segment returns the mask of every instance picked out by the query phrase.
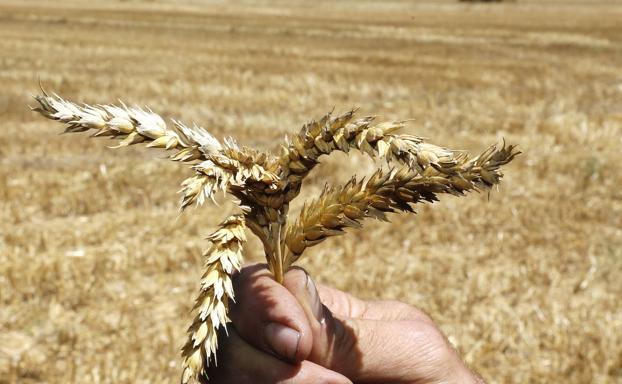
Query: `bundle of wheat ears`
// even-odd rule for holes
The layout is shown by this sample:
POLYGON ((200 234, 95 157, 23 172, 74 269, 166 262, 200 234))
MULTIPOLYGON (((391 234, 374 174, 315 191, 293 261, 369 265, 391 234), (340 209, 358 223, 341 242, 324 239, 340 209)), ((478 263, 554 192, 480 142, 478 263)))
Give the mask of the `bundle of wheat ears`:
POLYGON ((335 116, 330 113, 303 126, 299 132, 283 141, 279 155, 242 146, 230 137, 221 142, 204 129, 195 125, 190 127, 174 120, 171 127, 158 115, 149 110, 123 105, 79 105, 42 91, 42 95, 34 96, 39 105, 33 109, 45 117, 67 124, 65 132, 95 131, 93 136, 106 136, 120 140, 117 148, 145 142, 146 146, 173 151, 169 159, 190 164, 195 173, 181 184, 181 210, 191 205, 200 205, 222 190, 233 196, 239 204, 240 213, 226 218, 208 238, 211 244, 204 256, 204 269, 187 342, 182 350, 183 364, 182 383, 207 382, 206 370, 214 361, 218 345, 217 334, 229 323, 228 310, 234 298, 232 274, 240 269, 246 227, 261 240, 269 268, 277 281, 282 283, 284 274, 300 257, 306 249, 330 237, 343 234, 346 228, 360 228, 362 219, 371 218, 387 221, 386 213, 399 211, 412 212, 414 203, 435 202, 440 192, 459 196, 468 191, 488 190, 501 181, 500 167, 511 161, 518 153, 512 145, 492 146, 473 158, 461 151, 455 151, 427 143, 420 137, 398 133, 405 125, 404 121, 376 122, 374 117, 355 118, 354 110, 335 116), (344 185, 325 188, 319 197, 306 203, 295 221, 288 221, 289 204, 300 192, 303 180, 318 163, 321 156, 338 151, 349 152, 352 148, 375 158, 386 161, 388 167, 381 167, 366 179, 353 178, 344 185))

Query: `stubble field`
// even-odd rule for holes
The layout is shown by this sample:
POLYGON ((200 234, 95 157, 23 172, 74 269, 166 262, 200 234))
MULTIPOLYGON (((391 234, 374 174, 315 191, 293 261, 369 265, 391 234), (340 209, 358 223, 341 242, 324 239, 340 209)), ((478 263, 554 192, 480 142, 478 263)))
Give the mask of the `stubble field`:
MULTIPOLYGON (((107 149, 113 143, 83 135, 58 135, 62 127, 28 111, 39 78, 46 88, 76 102, 145 104, 164 117, 202 124, 218 137, 234 136, 247 145, 273 149, 284 134, 329 111, 360 107, 360 114, 376 114, 388 119, 414 118, 407 132, 427 137, 432 143, 476 151, 502 139, 519 145, 524 154, 508 166, 499 191, 460 198, 446 197, 436 204, 419 207, 417 216, 394 216, 391 224, 368 222, 365 230, 330 240, 310 251, 302 264, 320 281, 368 298, 395 298, 425 309, 438 323, 467 361, 491 383, 622 383, 622 53, 622 2, 522 2, 481 5, 452 2, 372 1, 247 1, 235 5, 222 1, 65 1, 27 1, 0 1, 0 379, 0 383, 175 383, 180 372, 179 350, 183 344, 200 272, 202 240, 233 207, 223 199, 219 207, 204 207, 178 215, 178 184, 192 172, 143 148, 107 149)), ((304 196, 314 196, 327 180, 336 183, 370 172, 374 164, 362 156, 341 155, 321 164, 302 191, 304 196)), ((248 262, 261 260, 260 243, 252 241, 245 252, 248 262)))

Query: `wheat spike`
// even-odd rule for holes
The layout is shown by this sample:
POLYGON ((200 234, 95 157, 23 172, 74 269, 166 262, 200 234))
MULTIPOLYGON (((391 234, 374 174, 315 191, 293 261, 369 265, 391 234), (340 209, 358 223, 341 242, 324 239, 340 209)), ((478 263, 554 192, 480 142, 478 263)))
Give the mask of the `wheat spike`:
POLYGON ((211 199, 218 190, 227 190, 230 185, 243 186, 249 180, 262 184, 268 189, 274 189, 278 180, 276 174, 263 168, 267 166, 276 169, 277 159, 266 154, 244 147, 240 147, 232 140, 221 143, 205 129, 196 125, 189 127, 177 121, 169 128, 162 118, 152 111, 134 107, 108 105, 96 106, 75 104, 56 95, 51 96, 44 92, 34 97, 39 105, 32 109, 45 117, 68 125, 65 132, 82 132, 94 129, 93 136, 106 136, 120 140, 116 148, 142 143, 149 147, 178 151, 169 156, 172 160, 193 164, 195 175, 185 180, 180 191, 182 195, 181 210, 195 203, 201 206, 207 199, 211 199))
POLYGON ((224 220, 216 231, 207 238, 213 245, 205 252, 204 271, 200 284, 200 291, 194 307, 196 314, 192 324, 188 330, 189 338, 182 351, 183 361, 183 370, 181 382, 185 384, 197 380, 207 380, 205 371, 214 357, 218 346, 217 333, 220 327, 225 327, 230 320, 227 316, 230 300, 234 300, 234 293, 231 278, 232 273, 239 270, 243 259, 242 254, 243 243, 247 240, 244 233, 245 221, 242 215, 233 215, 224 220))
POLYGON ((297 221, 286 230, 285 242, 288 251, 285 260, 285 270, 297 260, 306 248, 319 243, 332 236, 343 234, 343 230, 348 227, 357 228, 361 227, 360 220, 371 217, 387 221, 385 212, 412 211, 411 205, 420 202, 433 202, 437 200, 437 194, 444 193, 459 195, 472 190, 486 190, 499 183, 502 177, 499 167, 511 161, 518 153, 513 146, 503 146, 499 149, 493 146, 472 160, 465 159, 454 171, 451 177, 440 175, 435 168, 429 168, 421 174, 407 167, 403 167, 387 172, 378 169, 367 181, 353 178, 343 186, 334 188, 326 187, 320 196, 309 204, 304 206, 297 221))
POLYGON ((392 121, 382 122, 374 125, 374 117, 365 117, 354 121, 355 110, 351 110, 334 118, 330 112, 319 120, 306 124, 297 135, 287 141, 287 145, 282 147, 281 163, 290 186, 290 190, 285 200, 289 201, 297 196, 303 179, 318 163, 320 156, 329 154, 334 151, 349 152, 350 149, 357 149, 373 158, 379 158, 391 162, 395 161, 405 165, 419 172, 431 166, 445 173, 452 173, 457 163, 453 151, 427 143, 421 138, 416 136, 395 133, 405 126, 405 121, 392 121))
POLYGON ((174 127, 168 127, 162 118, 152 111, 136 107, 128 107, 122 103, 120 107, 115 105, 80 105, 63 99, 57 95, 50 96, 44 90, 43 95, 36 95, 35 99, 39 105, 32 109, 49 119, 59 121, 67 125, 65 132, 82 132, 90 130, 94 130, 93 136, 107 136, 121 140, 118 147, 126 146, 146 142, 148 147, 163 148, 169 150, 179 150, 171 158, 176 161, 191 162, 195 160, 206 160, 205 154, 216 153, 222 149, 222 144, 213 136, 204 129, 195 125, 191 128, 186 126, 174 120, 174 127))

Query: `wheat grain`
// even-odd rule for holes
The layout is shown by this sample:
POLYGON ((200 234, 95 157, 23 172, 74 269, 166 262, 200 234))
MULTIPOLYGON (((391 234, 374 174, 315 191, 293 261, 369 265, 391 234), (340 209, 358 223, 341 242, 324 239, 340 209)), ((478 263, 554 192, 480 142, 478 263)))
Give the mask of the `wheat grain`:
POLYGON ((355 110, 333 117, 329 114, 306 125, 282 147, 280 156, 238 145, 231 137, 222 143, 204 129, 197 126, 188 127, 176 121, 170 129, 161 117, 149 110, 128 107, 79 105, 45 94, 35 97, 40 106, 33 109, 48 118, 67 124, 66 132, 96 131, 93 136, 108 136, 122 140, 117 147, 146 142, 147 146, 177 151, 170 159, 191 164, 195 174, 182 182, 182 209, 194 203, 201 204, 220 190, 228 191, 237 201, 243 213, 227 218, 208 239, 213 243, 207 252, 200 290, 195 307, 196 315, 188 331, 189 338, 182 351, 184 357, 182 383, 207 380, 205 372, 217 352, 217 330, 226 327, 229 302, 235 298, 230 276, 240 268, 246 226, 262 241, 266 259, 275 279, 282 283, 284 274, 306 249, 332 236, 342 234, 345 228, 361 226, 360 220, 370 217, 385 220, 387 212, 412 211, 412 205, 423 201, 434 202, 441 193, 460 195, 467 191, 489 189, 500 182, 502 175, 500 167, 513 160, 518 153, 513 146, 491 147, 475 158, 469 158, 467 154, 427 143, 420 137, 396 133, 406 125, 404 121, 375 123, 373 116, 354 120, 355 110), (299 194, 304 179, 318 163, 321 156, 337 151, 348 152, 354 148, 376 159, 400 166, 390 171, 377 170, 369 179, 358 181, 354 178, 343 186, 326 187, 320 197, 305 206, 295 224, 288 226, 289 203, 299 194))

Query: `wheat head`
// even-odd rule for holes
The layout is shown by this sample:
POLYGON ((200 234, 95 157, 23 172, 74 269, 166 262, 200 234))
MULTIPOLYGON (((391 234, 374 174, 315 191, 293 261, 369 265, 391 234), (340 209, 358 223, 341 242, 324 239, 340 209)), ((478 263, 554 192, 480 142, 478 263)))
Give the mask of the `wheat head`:
POLYGON ((206 369, 215 359, 218 345, 217 334, 230 321, 227 315, 229 306, 234 297, 231 275, 240 269, 246 227, 261 240, 268 265, 276 280, 282 284, 284 274, 301 256, 306 249, 330 237, 343 234, 345 229, 362 227, 362 219, 371 218, 387 221, 387 212, 412 212, 416 203, 436 201, 439 194, 463 195, 470 191, 485 191, 498 184, 503 176, 501 167, 513 160, 519 153, 513 145, 491 146, 475 157, 429 143, 417 136, 399 133, 407 121, 379 122, 373 117, 355 118, 355 109, 335 117, 330 113, 303 126, 298 133, 285 140, 279 155, 242 146, 229 137, 220 142, 206 130, 196 125, 189 127, 173 119, 173 126, 168 126, 161 117, 150 110, 124 105, 79 105, 43 91, 34 98, 38 104, 33 110, 47 118, 66 124, 65 132, 93 131, 93 136, 105 136, 119 140, 117 148, 141 143, 173 152, 169 159, 189 164, 195 173, 181 183, 181 210, 191 205, 200 205, 220 190, 228 192, 238 203, 242 213, 227 217, 208 238, 212 245, 205 253, 200 289, 194 308, 195 317, 188 331, 188 339, 182 350, 183 362, 182 383, 207 382, 206 369), (343 186, 326 186, 320 196, 304 206, 297 219, 290 224, 288 218, 289 204, 300 192, 304 179, 320 161, 320 157, 337 151, 346 152, 356 150, 388 164, 389 170, 379 169, 366 179, 353 178, 343 186))
POLYGON ((244 219, 242 215, 234 215, 226 219, 220 224, 219 228, 208 237, 213 244, 205 253, 204 270, 200 284, 200 292, 196 300, 194 308, 196 315, 188 330, 189 338, 182 350, 183 364, 182 383, 186 383, 197 377, 206 379, 205 369, 210 365, 210 357, 215 355, 218 345, 217 334, 220 327, 225 327, 230 320, 227 316, 230 300, 234 300, 234 293, 231 278, 232 274, 240 269, 243 258, 242 253, 243 244, 246 240, 244 219))

